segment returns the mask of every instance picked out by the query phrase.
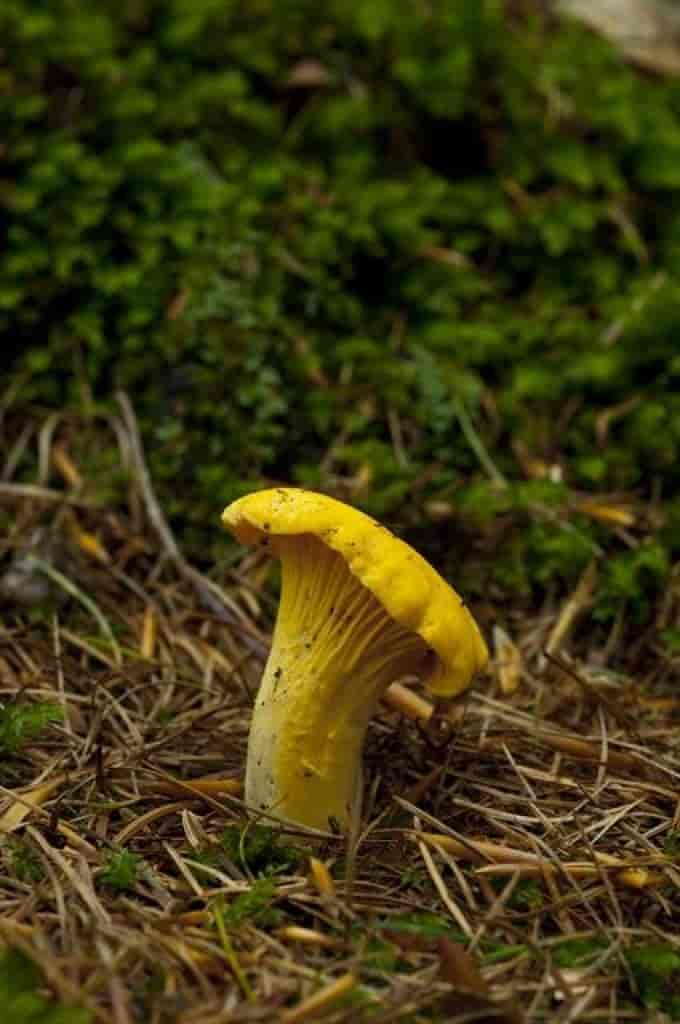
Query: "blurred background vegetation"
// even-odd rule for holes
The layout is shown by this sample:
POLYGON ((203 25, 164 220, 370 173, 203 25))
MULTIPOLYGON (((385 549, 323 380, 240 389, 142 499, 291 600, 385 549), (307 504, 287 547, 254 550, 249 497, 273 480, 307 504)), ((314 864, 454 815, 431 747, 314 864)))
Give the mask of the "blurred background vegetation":
MULTIPOLYGON (((534 2, 423 0, 99 0, 5 0, 0 10, 0 109, 4 128, 0 151, 0 320, 3 378, 3 444, 11 445, 26 412, 67 408, 80 425, 68 442, 82 471, 113 502, 125 487, 113 449, 96 443, 97 425, 119 387, 133 396, 160 500, 190 557, 209 564, 227 551, 218 516, 227 500, 272 480, 326 489, 379 515, 412 540, 474 598, 519 595, 528 606, 565 596, 593 561, 598 568, 593 610, 604 631, 623 611, 632 623, 648 622, 680 549, 680 81, 631 68, 618 50, 578 23, 555 18, 534 2)), ((35 467, 28 448, 16 479, 33 480, 35 467)), ((677 648, 680 632, 668 627, 664 641, 677 648)))

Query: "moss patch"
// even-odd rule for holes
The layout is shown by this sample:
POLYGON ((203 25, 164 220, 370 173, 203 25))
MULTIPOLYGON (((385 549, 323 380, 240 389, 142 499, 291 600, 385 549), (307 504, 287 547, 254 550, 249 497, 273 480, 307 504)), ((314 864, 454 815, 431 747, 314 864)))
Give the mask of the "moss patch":
MULTIPOLYGON (((7 240, 0 258, 0 318, 5 358, 14 369, 14 402, 69 403, 94 415, 108 410, 112 381, 134 393, 161 499, 192 553, 211 560, 226 551, 215 520, 225 502, 268 479, 332 489, 415 533, 429 531, 426 553, 443 566, 464 563, 466 587, 481 594, 493 585, 533 596, 572 585, 591 556, 604 560, 597 605, 606 620, 628 603, 643 620, 680 546, 680 411, 677 333, 680 320, 680 84, 636 73, 607 44, 578 26, 509 13, 499 0, 468 5, 363 3, 184 0, 90 5, 59 0, 38 11, 28 0, 12 0, 0 14, 6 53, 0 215, 7 240), (603 495, 621 491, 659 498, 654 544, 635 552, 603 516, 578 513, 573 492, 603 495), (432 532, 430 509, 452 509, 432 532)), ((121 491, 95 446, 73 438, 74 453, 107 494, 121 491)), ((633 516, 633 532, 651 525, 633 516)))

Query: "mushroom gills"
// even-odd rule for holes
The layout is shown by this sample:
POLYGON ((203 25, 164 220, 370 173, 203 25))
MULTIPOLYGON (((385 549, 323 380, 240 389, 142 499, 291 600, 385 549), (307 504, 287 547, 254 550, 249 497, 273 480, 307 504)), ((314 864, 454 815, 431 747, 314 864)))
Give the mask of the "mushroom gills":
POLYGON ((360 777, 362 746, 368 723, 384 690, 397 678, 420 671, 433 655, 422 638, 395 621, 371 592, 350 572, 344 559, 311 534, 271 537, 271 549, 282 561, 282 593, 272 646, 255 705, 250 736, 245 796, 253 810, 268 811, 287 820, 300 821, 321 829, 347 826, 360 777))

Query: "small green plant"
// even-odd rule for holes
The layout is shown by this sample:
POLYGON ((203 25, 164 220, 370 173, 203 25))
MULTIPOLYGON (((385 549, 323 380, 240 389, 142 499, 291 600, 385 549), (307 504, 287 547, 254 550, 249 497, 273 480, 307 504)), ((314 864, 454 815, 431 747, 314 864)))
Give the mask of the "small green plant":
POLYGON ((663 842, 663 851, 665 855, 675 860, 680 859, 680 829, 674 829, 668 833, 663 842))
POLYGON ((45 873, 41 862, 32 843, 18 836, 8 836, 4 844, 5 854, 12 872, 18 880, 27 883, 41 882, 45 873))
POLYGON ((144 860, 137 854, 124 848, 119 850, 114 850, 109 853, 103 870, 100 876, 101 881, 108 886, 118 891, 123 891, 131 889, 139 879, 144 860))
POLYGON ((273 927, 280 923, 281 918, 279 913, 272 906, 276 888, 274 880, 270 878, 262 878, 255 881, 248 891, 238 895, 233 901, 228 904, 220 896, 216 903, 221 921, 227 930, 233 930, 246 921, 254 923, 261 927, 273 927))
POLYGON ((427 938, 435 938, 441 936, 447 936, 454 941, 465 942, 465 936, 452 929, 450 921, 440 915, 424 911, 399 914, 395 914, 376 923, 376 930, 391 932, 402 932, 421 936, 427 938))
POLYGON ((660 631, 659 637, 667 653, 672 656, 680 655, 680 629, 672 627, 660 631))
POLYGON ((400 955, 400 950, 393 944, 377 938, 364 938, 356 945, 356 954, 360 957, 362 964, 377 971, 388 973, 393 973, 398 970, 407 971, 409 966, 400 955))
POLYGON ((662 545, 654 541, 648 541, 633 551, 619 556, 608 565, 600 591, 600 603, 595 612, 596 617, 605 621, 614 617, 621 607, 625 604, 636 621, 642 621, 648 617, 653 595, 657 592, 666 580, 669 569, 668 556, 662 545))
POLYGON ((282 841, 280 833, 266 826, 254 825, 241 829, 234 827, 227 828, 222 835, 221 845, 224 852, 232 861, 243 866, 256 875, 269 875, 281 873, 295 868, 305 854, 296 847, 282 841))
POLYGON ((8 704, 0 710, 0 754, 7 755, 14 755, 27 743, 39 735, 49 724, 63 721, 63 712, 60 706, 49 703, 35 703, 18 701, 8 704))
POLYGON ((500 962, 517 956, 527 951, 527 946, 521 943, 515 944, 499 943, 492 941, 488 941, 481 944, 481 951, 483 956, 484 962, 488 964, 500 962))
POLYGON ((535 910, 541 907, 545 900, 543 888, 536 881, 529 879, 523 879, 518 882, 513 891, 508 904, 515 909, 524 910, 535 910))
POLYGON ((38 990, 42 988, 43 980, 37 966, 20 951, 9 947, 0 954, 0 1003, 2 1020, 8 1024, 90 1024, 92 1018, 89 1011, 81 1008, 71 1008, 57 1005, 38 990))
MULTIPOLYGON (((454 942, 465 944, 468 938, 461 932, 453 927, 450 921, 437 914, 425 911, 399 914, 383 919, 375 924, 375 930, 384 932, 388 936, 392 933, 401 933, 418 937, 428 945, 436 943, 437 939, 444 937, 454 942)), ((510 945, 492 940, 484 940, 479 948, 485 963, 493 963, 508 959, 524 952, 527 947, 523 944, 510 945)), ((388 950, 368 945, 369 952, 384 953, 388 956, 388 950)))
POLYGON ((627 951, 626 956, 634 978, 639 1000, 647 1009, 657 1009, 665 1012, 674 1020, 680 1019, 680 952, 669 944, 651 943, 632 947, 627 951))
POLYGON ((577 967, 586 965, 607 948, 608 942, 603 936, 594 936, 593 938, 575 939, 568 939, 558 944, 555 948, 552 955, 554 961, 558 967, 565 968, 577 967))
POLYGON ((275 895, 275 885, 272 879, 259 879, 252 886, 250 890, 238 896, 228 905, 221 895, 212 904, 211 908, 215 925, 225 954, 239 986, 248 1000, 253 1001, 253 992, 232 944, 231 932, 246 922, 251 922, 261 928, 274 928, 281 922, 281 916, 271 905, 275 895))

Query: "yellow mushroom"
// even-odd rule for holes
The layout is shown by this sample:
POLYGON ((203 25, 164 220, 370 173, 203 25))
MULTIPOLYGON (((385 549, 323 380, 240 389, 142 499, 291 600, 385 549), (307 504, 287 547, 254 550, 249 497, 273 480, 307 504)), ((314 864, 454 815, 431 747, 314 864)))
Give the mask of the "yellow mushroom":
POLYGON ((266 543, 282 565, 282 589, 273 642, 253 712, 246 771, 245 796, 249 806, 310 827, 346 829, 361 777, 361 750, 368 722, 388 684, 407 674, 420 674, 435 695, 452 696, 462 691, 488 658, 485 643, 461 598, 418 553, 366 514, 327 496, 295 488, 277 488, 252 493, 231 504, 223 514, 223 523, 243 544, 266 543))

